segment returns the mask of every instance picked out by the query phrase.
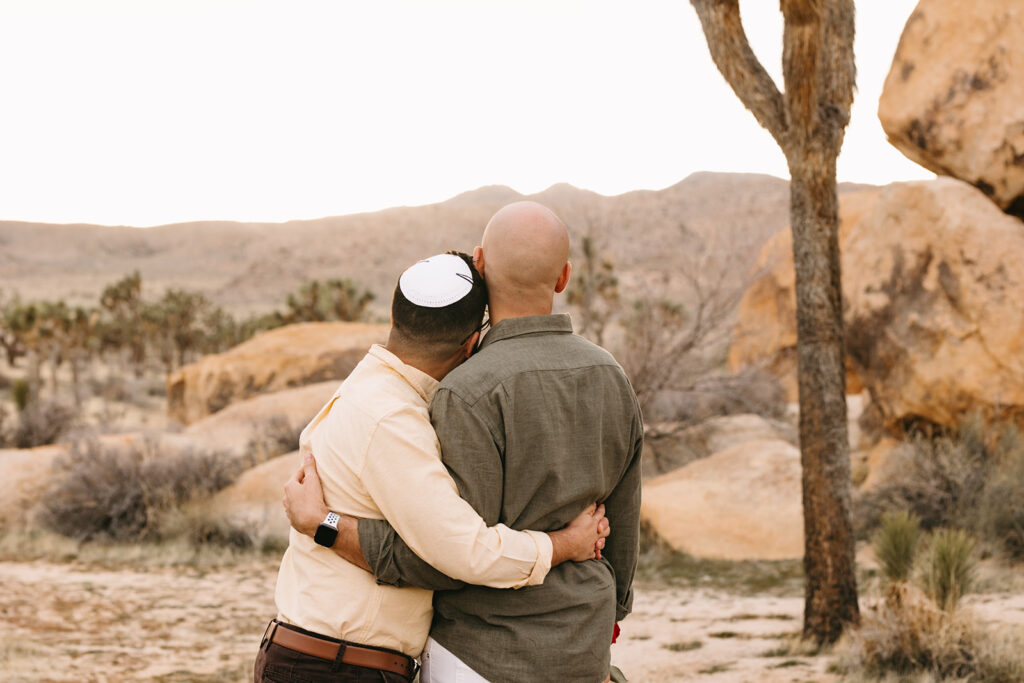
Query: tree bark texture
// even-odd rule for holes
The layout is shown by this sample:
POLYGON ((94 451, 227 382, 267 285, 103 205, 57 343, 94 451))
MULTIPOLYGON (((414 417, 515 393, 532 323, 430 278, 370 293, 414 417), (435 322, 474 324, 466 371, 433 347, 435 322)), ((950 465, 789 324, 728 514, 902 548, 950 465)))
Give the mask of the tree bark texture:
POLYGON ((804 637, 824 644, 836 641, 847 624, 859 622, 851 513, 850 470, 846 404, 841 282, 838 240, 838 206, 835 168, 852 104, 855 74, 853 56, 854 0, 781 0, 780 7, 784 16, 783 55, 784 94, 780 92, 751 51, 740 20, 738 0, 691 0, 701 21, 712 58, 741 101, 778 142, 787 159, 791 177, 791 224, 796 278, 801 459, 802 463, 806 577, 804 637))
POLYGON ((859 621, 851 508, 850 474, 838 236, 838 207, 835 176, 835 155, 811 152, 791 165, 791 214, 796 281, 798 341, 797 345, 803 504, 805 544, 804 565, 806 579, 804 637, 822 643, 836 642, 846 624, 859 621))

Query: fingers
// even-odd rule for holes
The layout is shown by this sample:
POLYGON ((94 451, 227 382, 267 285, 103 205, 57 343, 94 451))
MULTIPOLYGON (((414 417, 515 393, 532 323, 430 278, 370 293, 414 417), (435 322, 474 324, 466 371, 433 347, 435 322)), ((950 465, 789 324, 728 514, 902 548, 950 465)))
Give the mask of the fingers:
POLYGON ((593 516, 597 507, 598 507, 596 503, 591 503, 585 508, 584 513, 593 516))
POLYGON ((596 519, 603 518, 605 514, 605 507, 603 504, 599 505, 595 504, 588 505, 588 510, 590 510, 592 515, 596 519))
POLYGON ((311 452, 304 457, 303 468, 304 476, 310 476, 314 477, 318 476, 315 460, 311 452))
POLYGON ((597 529, 600 536, 605 537, 610 534, 610 524, 607 518, 602 518, 598 523, 597 529))

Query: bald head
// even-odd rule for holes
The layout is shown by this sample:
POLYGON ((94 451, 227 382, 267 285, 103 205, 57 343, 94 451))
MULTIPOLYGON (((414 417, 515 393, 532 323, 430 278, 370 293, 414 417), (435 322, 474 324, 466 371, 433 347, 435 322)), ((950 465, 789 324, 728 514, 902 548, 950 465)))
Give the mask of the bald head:
POLYGON ((548 307, 555 292, 563 288, 568 277, 569 235, 565 225, 549 208, 535 202, 523 201, 505 206, 494 215, 486 226, 481 245, 484 261, 484 273, 491 293, 492 310, 496 301, 528 300, 532 305, 536 299, 546 299, 548 307))

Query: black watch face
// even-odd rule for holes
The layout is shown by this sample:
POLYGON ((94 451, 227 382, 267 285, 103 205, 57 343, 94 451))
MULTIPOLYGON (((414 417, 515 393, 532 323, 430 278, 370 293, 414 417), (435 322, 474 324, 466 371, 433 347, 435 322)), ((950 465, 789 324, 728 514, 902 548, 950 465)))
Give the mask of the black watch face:
POLYGON ((337 529, 322 523, 318 527, 314 536, 314 541, 320 545, 328 548, 332 547, 336 539, 338 533, 337 529))

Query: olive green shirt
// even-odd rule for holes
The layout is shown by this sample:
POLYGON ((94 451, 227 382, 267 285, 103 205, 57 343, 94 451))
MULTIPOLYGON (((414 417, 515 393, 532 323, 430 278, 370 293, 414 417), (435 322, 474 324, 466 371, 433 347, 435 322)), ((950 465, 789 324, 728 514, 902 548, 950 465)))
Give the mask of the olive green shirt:
POLYGON ((643 428, 639 407, 625 374, 608 352, 574 334, 567 314, 503 319, 488 333, 478 353, 443 379, 431 404, 431 418, 442 446, 442 457, 463 496, 491 526, 500 522, 519 530, 553 531, 563 527, 592 501, 605 502, 612 532, 601 559, 553 566, 543 584, 511 591, 455 583, 414 555, 384 520, 360 520, 359 529, 362 552, 381 583, 436 589, 431 637, 490 681, 602 681, 608 673, 612 627, 630 611, 639 540, 640 464, 643 428))

